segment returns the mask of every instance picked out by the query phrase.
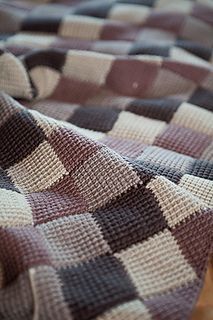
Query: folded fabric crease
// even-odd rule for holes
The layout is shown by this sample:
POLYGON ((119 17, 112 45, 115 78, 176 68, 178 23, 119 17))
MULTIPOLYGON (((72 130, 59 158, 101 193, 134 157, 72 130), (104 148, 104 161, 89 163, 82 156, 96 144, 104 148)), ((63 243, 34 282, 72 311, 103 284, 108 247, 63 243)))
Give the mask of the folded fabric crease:
POLYGON ((50 319, 81 320, 180 320, 189 319, 201 291, 208 262, 211 258, 213 234, 213 82, 212 56, 213 34, 213 8, 211 0, 196 1, 154 0, 80 0, 4 1, 0 2, 0 293, 0 320, 46 320, 50 319))

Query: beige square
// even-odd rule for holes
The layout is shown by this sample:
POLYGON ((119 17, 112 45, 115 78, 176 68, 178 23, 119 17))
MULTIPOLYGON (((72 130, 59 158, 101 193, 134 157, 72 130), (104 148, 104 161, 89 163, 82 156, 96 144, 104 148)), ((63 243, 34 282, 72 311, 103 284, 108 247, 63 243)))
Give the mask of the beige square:
POLYGON ((24 195, 14 191, 4 189, 0 189, 0 204, 1 202, 0 211, 0 226, 3 227, 20 227, 33 224, 33 219, 31 210, 30 206, 24 196, 24 195))
POLYGON ((90 210, 93 210, 104 205, 126 191, 133 186, 135 186, 139 183, 140 179, 130 166, 124 161, 122 157, 107 148, 103 148, 92 156, 81 166, 74 172, 73 176, 74 182, 84 198, 85 198, 90 210))
POLYGON ((213 116, 212 112, 209 111, 186 102, 185 102, 181 104, 181 105, 175 113, 170 123, 177 124, 178 126, 182 126, 186 128, 189 128, 198 132, 200 132, 208 135, 213 136, 213 116))
POLYGON ((142 142, 146 144, 152 144, 157 136, 166 128, 167 124, 163 121, 150 119, 145 117, 136 115, 130 112, 122 111, 119 115, 119 117, 112 129, 108 134, 117 137, 122 138, 129 139, 142 142))
POLYGON ((198 177, 186 174, 180 179, 179 186, 182 187, 193 194, 193 195, 197 197, 208 206, 213 207, 213 181, 212 181, 198 177))
POLYGON ((110 247, 104 239, 102 233, 97 224, 90 213, 85 213, 84 214, 72 215, 68 217, 59 218, 59 219, 49 222, 38 227, 43 234, 48 243, 49 251, 51 255, 51 260, 55 267, 61 267, 72 266, 89 259, 91 259, 97 256, 111 251, 110 247))
POLYGON ((82 51, 74 51, 70 51, 67 55, 66 61, 63 70, 63 74, 67 77, 74 78, 82 81, 86 81, 100 85, 104 84, 107 75, 110 70, 112 64, 115 58, 111 55, 82 51))
POLYGON ((141 298, 148 298, 154 295, 163 293, 169 290, 177 288, 197 278, 193 269, 187 262, 181 252, 177 243, 170 232, 171 231, 166 230, 161 232, 148 240, 140 244, 132 246, 132 247, 116 255, 123 263, 135 286, 141 298))
POLYGON ((96 18, 92 17, 72 15, 68 15, 62 20, 58 33, 59 35, 64 37, 77 38, 82 39, 95 40, 99 39, 100 35, 100 34, 105 23, 103 19, 96 18))
POLYGON ((60 73, 46 66, 38 66, 34 68, 29 72, 29 73, 32 80, 37 90, 37 98, 45 98, 51 95, 56 87, 59 81, 61 76, 60 73))
POLYGON ((134 301, 127 302, 114 307, 108 311, 107 311, 100 316, 95 319, 98 320, 120 320, 124 319, 129 320, 137 320, 141 319, 146 320, 150 320, 153 318, 152 317, 145 305, 139 300, 132 300, 134 301))
POLYGON ((147 188, 151 190, 154 194, 158 202, 164 216, 167 222, 170 227, 175 227, 175 225, 184 220, 188 217, 200 211, 206 205, 202 202, 201 202, 189 192, 176 185, 165 178, 161 176, 156 178, 152 180, 148 183, 147 188))
POLYGON ((37 48, 48 48, 50 44, 51 44, 58 38, 55 36, 43 34, 39 34, 27 32, 21 32, 7 39, 6 43, 11 45, 34 46, 37 48))
POLYGON ((123 21, 129 23, 136 24, 140 24, 146 21, 146 20, 149 15, 151 10, 146 6, 141 5, 121 4, 116 4, 112 6, 112 8, 109 13, 108 19, 115 20, 123 21))
POLYGON ((191 12, 193 6, 193 2, 191 2, 188 0, 180 0, 176 1, 172 0, 157 0, 155 3, 155 8, 176 12, 180 12, 188 14, 191 12))
POLYGON ((171 47, 170 50, 170 58, 177 61, 195 65, 202 67, 209 68, 209 64, 208 62, 181 48, 175 47, 171 47))
POLYGON ((9 53, 3 53, 0 57, 0 71, 1 69, 0 86, 1 90, 10 95, 14 97, 25 98, 30 99, 33 97, 30 82, 26 70, 20 60, 11 54, 9 53))
POLYGON ((151 89, 147 91, 147 97, 158 98, 167 96, 183 95, 186 97, 190 97, 196 88, 196 84, 191 81, 181 76, 176 73, 169 70, 163 69, 162 68, 159 72, 157 77, 154 82, 150 88, 151 89))
POLYGON ((7 170, 8 173, 12 179, 13 182, 23 190, 27 192, 35 192, 42 191, 46 189, 52 185, 57 181, 63 178, 63 176, 68 174, 65 168, 55 152, 47 141, 42 142, 33 152, 20 162, 7 170))

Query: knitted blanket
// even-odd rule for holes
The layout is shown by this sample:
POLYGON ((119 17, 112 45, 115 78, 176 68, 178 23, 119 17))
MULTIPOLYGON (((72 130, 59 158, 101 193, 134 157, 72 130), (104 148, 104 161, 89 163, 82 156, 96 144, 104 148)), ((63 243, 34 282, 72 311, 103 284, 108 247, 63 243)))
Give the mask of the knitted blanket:
POLYGON ((135 0, 41 1, 14 1, 0 1, 0 233, 0 320, 180 320, 189 319, 202 287, 211 251, 213 224, 213 139, 213 71, 212 67, 213 23, 213 2, 209 0, 135 0))

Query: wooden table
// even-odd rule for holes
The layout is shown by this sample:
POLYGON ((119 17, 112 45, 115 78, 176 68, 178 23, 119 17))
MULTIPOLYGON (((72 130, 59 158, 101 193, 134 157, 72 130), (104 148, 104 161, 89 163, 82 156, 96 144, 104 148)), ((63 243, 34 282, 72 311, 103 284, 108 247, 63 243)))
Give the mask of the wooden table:
POLYGON ((199 299, 192 315, 192 316, 191 320, 213 320, 213 261, 211 261, 208 268, 205 279, 204 285, 200 295, 199 299))

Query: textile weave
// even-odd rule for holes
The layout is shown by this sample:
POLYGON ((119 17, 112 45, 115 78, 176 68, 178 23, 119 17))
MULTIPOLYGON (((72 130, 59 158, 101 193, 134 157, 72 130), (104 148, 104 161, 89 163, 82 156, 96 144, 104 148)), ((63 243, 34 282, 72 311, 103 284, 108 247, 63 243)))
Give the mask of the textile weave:
POLYGON ((213 23, 213 2, 209 0, 196 1, 182 0, 111 0, 17 1, 0 1, 0 267, 0 320, 90 320, 189 320, 202 287, 206 270, 212 251, 213 217, 213 71, 212 67, 213 23))

